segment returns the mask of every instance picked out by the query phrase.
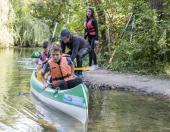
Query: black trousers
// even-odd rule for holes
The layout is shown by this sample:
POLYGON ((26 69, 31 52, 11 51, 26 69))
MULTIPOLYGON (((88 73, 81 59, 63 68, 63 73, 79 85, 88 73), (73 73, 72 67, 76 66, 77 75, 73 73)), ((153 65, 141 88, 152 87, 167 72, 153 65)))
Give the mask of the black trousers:
MULTIPOLYGON (((83 58, 92 51, 90 50, 92 49, 87 48, 83 48, 79 50, 77 55, 76 58, 77 62, 77 66, 75 67, 82 67, 83 63, 83 58)), ((79 71, 75 71, 76 76, 77 75, 81 75, 82 74, 82 70, 77 70, 79 71)), ((70 56, 72 52, 70 51, 66 54, 70 54, 70 56)))
POLYGON ((89 66, 93 65, 92 64, 93 61, 95 66, 96 64, 97 66, 97 58, 94 48, 95 50, 95 45, 94 40, 95 42, 95 37, 91 36, 88 36, 88 41, 91 47, 91 52, 89 54, 89 66))
MULTIPOLYGON (((81 50, 80 48, 80 52, 79 50, 77 57, 76 55, 77 63, 77 67, 80 67, 81 68, 83 64, 83 59, 86 55, 90 53, 92 51, 88 48, 82 48, 81 50)), ((76 74, 81 75, 82 74, 82 70, 78 70, 80 71, 76 71, 76 74)))
POLYGON ((66 81, 64 80, 59 80, 55 86, 52 86, 53 89, 56 89, 58 86, 61 90, 68 89, 72 88, 82 83, 82 79, 78 77, 75 78, 71 80, 66 81))

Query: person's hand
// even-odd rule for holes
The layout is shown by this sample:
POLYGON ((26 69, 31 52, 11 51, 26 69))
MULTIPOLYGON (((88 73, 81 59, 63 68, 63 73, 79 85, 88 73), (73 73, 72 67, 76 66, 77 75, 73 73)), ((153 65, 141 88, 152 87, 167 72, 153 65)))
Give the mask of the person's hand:
POLYGON ((68 54, 63 54, 63 57, 70 57, 70 55, 68 54))
POLYGON ((46 82, 43 83, 44 88, 47 88, 48 87, 48 83, 46 82))

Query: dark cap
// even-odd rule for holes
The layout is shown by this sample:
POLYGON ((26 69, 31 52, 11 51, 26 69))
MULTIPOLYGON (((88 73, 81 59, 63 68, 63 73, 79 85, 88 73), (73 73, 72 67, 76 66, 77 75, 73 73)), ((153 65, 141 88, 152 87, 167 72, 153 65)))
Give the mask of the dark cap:
POLYGON ((61 32, 60 36, 62 41, 63 41, 64 37, 66 37, 70 35, 70 31, 67 29, 63 29, 61 32))
POLYGON ((49 41, 44 41, 42 46, 43 48, 47 48, 49 43, 47 42, 49 41))

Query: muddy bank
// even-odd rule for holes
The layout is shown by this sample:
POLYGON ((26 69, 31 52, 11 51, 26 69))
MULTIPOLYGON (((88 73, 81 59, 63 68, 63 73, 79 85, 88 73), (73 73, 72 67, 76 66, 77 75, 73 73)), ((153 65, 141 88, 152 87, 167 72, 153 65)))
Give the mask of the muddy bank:
POLYGON ((154 78, 150 76, 145 76, 126 74, 118 73, 100 69, 98 70, 84 72, 84 80, 87 85, 95 89, 106 90, 120 90, 136 92, 140 92, 144 94, 153 95, 159 95, 167 97, 170 97, 170 80, 166 79, 160 79, 154 78))

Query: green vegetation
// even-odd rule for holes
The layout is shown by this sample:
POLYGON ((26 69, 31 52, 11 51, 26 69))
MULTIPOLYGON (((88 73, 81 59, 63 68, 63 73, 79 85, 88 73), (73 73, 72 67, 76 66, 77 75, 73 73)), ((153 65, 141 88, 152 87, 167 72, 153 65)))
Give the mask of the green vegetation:
POLYGON ((60 30, 64 27, 68 28, 75 34, 83 35, 83 25, 87 6, 89 5, 95 8, 96 14, 96 18, 98 19, 100 34, 100 43, 97 47, 97 50, 100 63, 110 69, 114 70, 128 72, 126 71, 145 73, 169 73, 170 51, 170 13, 169 15, 170 7, 170 0, 148 0, 150 1, 142 0, 104 0, 85 0, 81 1, 75 0, 65 0, 61 1, 51 0, 26 0, 22 1, 18 0, 3 0, 0 4, 0 16, 2 20, 0 23, 0 45, 4 47, 13 45, 18 46, 31 46, 31 47, 40 45, 44 40, 48 40, 53 29, 53 21, 57 17, 60 21, 56 34, 56 39, 58 40, 60 30), (107 64, 109 59, 109 65, 107 64))
POLYGON ((146 72, 156 72, 160 70, 160 66, 162 69, 165 63, 169 61, 170 59, 168 56, 169 52, 168 37, 167 33, 169 32, 167 21, 163 19, 159 20, 158 15, 159 15, 156 11, 152 9, 145 3, 140 3, 140 11, 137 12, 135 16, 136 16, 135 27, 133 33, 133 38, 131 42, 122 39, 114 42, 113 47, 115 51, 113 58, 112 68, 117 69, 133 70, 139 71, 143 69, 145 73, 146 72))
POLYGON ((12 10, 10 15, 10 12, 9 14, 10 7, 9 3, 5 0, 1 0, 0 5, 0 47, 7 47, 11 44, 12 44, 14 40, 13 41, 12 33, 12 29, 10 23, 11 25, 11 21, 8 16, 10 16, 12 14, 12 10))

